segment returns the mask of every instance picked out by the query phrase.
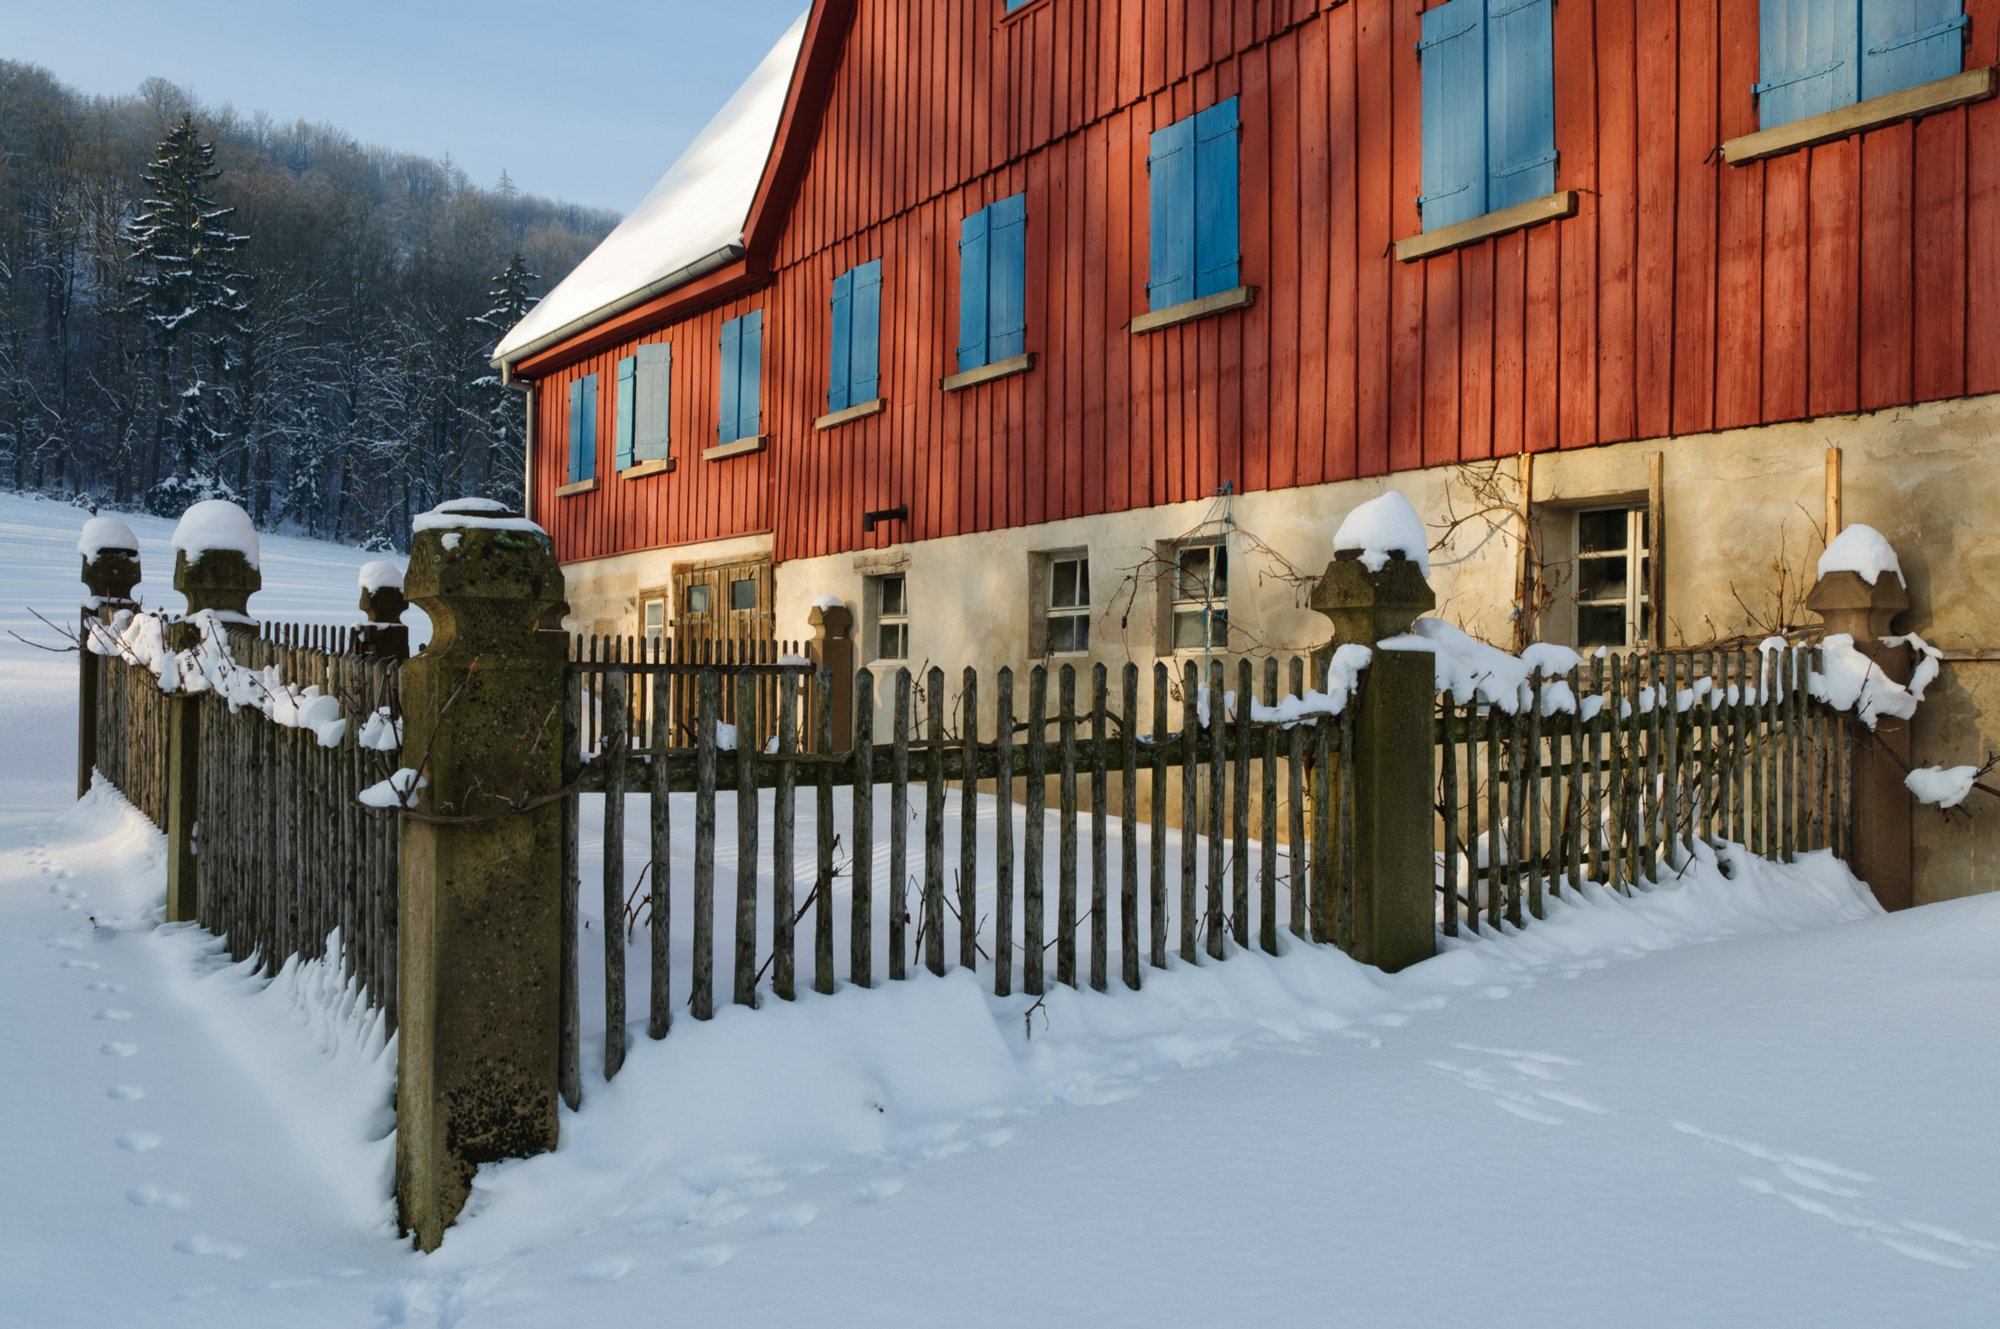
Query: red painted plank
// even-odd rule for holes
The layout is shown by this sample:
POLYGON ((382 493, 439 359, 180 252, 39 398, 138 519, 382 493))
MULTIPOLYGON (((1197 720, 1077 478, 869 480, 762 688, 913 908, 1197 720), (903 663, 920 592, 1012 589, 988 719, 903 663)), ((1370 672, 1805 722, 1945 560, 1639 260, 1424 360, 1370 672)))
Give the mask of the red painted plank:
POLYGON ((1907 123, 1885 127, 1865 135, 1860 144, 1859 406, 1863 411, 1910 400, 1912 378, 1913 288, 1912 201, 1914 147, 1913 126, 1907 123))
POLYGON ((1556 99, 1557 141, 1562 147, 1558 184, 1583 189, 1575 217, 1556 224, 1561 232, 1561 286, 1559 329, 1557 445, 1567 448, 1589 445, 1598 439, 1599 301, 1599 188, 1597 137, 1597 52, 1593 5, 1557 5, 1554 18, 1555 66, 1570 73, 1572 96, 1556 99))
MULTIPOLYGON (((1599 282, 1598 417, 1593 441, 1627 440, 1636 436, 1637 256, 1637 209, 1638 195, 1635 79, 1624 74, 1635 66, 1634 0, 1600 0, 1597 7, 1597 68, 1615 72, 1600 82, 1596 173, 1598 224, 1597 278, 1599 282)), ((1660 91, 1649 86, 1649 99, 1660 91)))
POLYGON ((1423 275, 1425 283, 1422 371, 1423 466, 1447 465, 1459 461, 1460 437, 1460 277, 1460 254, 1455 252, 1431 258, 1411 269, 1423 275))
MULTIPOLYGON (((1424 340, 1423 336, 1426 290, 1424 265, 1396 263, 1389 275, 1390 398, 1388 459, 1391 470, 1411 469, 1423 463, 1424 340)), ((1391 227, 1398 236, 1417 231, 1421 225, 1413 203, 1421 189, 1421 83, 1416 51, 1421 28, 1417 9, 1400 5, 1393 10, 1390 77, 1394 114, 1388 137, 1393 155, 1390 165, 1391 227)))
POLYGON ((1853 412, 1858 402, 1859 228, 1859 144, 1854 139, 1813 148, 1808 183, 1809 288, 1808 293, 1808 411, 1814 415, 1853 412))
POLYGON ((1680 120, 1675 169, 1677 177, 1672 418, 1668 432, 1689 433, 1710 429, 1714 421, 1718 179, 1713 149, 1720 140, 1717 116, 1717 0, 1681 0, 1678 63, 1680 120))
MULTIPOLYGON (((1762 420, 1799 419, 1808 413, 1807 372, 1807 173, 1811 153, 1799 152, 1765 162, 1763 293, 1763 381, 1762 420)), ((1748 419, 1759 419, 1754 411, 1748 419)))
POLYGON ((1313 113, 1300 99, 1296 44, 1286 43, 1271 51, 1267 82, 1263 51, 1250 52, 1243 60, 1245 190, 1243 196, 1244 282, 1264 287, 1259 307, 1232 321, 1246 324, 1246 365, 1241 389, 1245 407, 1243 487, 1254 490, 1298 484, 1301 399, 1311 393, 1301 381, 1300 314, 1303 299, 1299 267, 1301 246, 1324 253, 1326 238, 1323 220, 1301 212, 1300 119, 1313 113))
POLYGON ((1919 121, 1914 128, 1912 213, 1912 396, 1919 400, 1941 398, 1965 391, 1966 260, 1966 111, 1956 111, 1919 121))
MULTIPOLYGON (((1354 6, 1356 86, 1356 112, 1349 130, 1357 167, 1358 208, 1356 252, 1351 256, 1357 272, 1357 445, 1355 475, 1380 475, 1388 469, 1390 374, 1388 344, 1391 264, 1393 179, 1389 133, 1394 109, 1389 81, 1379 75, 1393 57, 1393 31, 1386 5, 1354 6)), ((1344 474, 1337 465, 1332 474, 1344 474)))
POLYGON ((1678 6, 1671 4, 1640 4, 1636 12, 1637 77, 1633 87, 1646 89, 1637 99, 1637 242, 1635 398, 1635 436, 1657 438, 1672 432, 1676 300, 1675 277, 1680 98, 1677 72, 1680 38, 1678 6))
POLYGON ((1105 420, 1106 404, 1106 255, 1105 210, 1101 205, 1108 192, 1107 141, 1101 126, 1086 131, 1080 140, 1086 195, 1093 203, 1084 209, 1080 271, 1070 275, 1072 285, 1081 285, 1081 319, 1077 355, 1084 362, 1081 441, 1083 449, 1082 512, 1093 513, 1106 511, 1110 486, 1105 420))
MULTIPOLYGON (((1531 234, 1518 233, 1498 238, 1493 244, 1487 318, 1490 325, 1491 365, 1489 424, 1482 451, 1471 448, 1474 441, 1468 434, 1468 458, 1513 456, 1523 450, 1524 410, 1528 383, 1527 310, 1527 257, 1531 234)), ((1554 242, 1554 230, 1544 226, 1537 229, 1554 242)))
MULTIPOLYGON (((1298 187, 1299 233, 1321 237, 1299 245, 1297 379, 1299 387, 1298 426, 1288 446, 1279 422, 1273 422, 1272 484, 1318 484, 1325 476, 1327 436, 1326 419, 1331 399, 1338 395, 1333 377, 1351 386, 1343 411, 1352 416, 1351 375, 1346 371, 1352 354, 1351 264, 1345 256, 1352 253, 1352 167, 1349 158, 1334 164, 1328 139, 1333 94, 1329 86, 1328 21, 1317 21, 1298 37, 1300 128, 1298 187), (1344 271, 1348 294, 1344 302, 1329 291, 1330 258, 1344 271), (1329 375, 1328 340, 1341 347, 1340 373, 1329 375)), ((1339 114, 1351 120, 1351 92, 1343 91, 1339 114)), ((1294 229, 1288 224, 1267 222, 1274 237, 1294 229)), ((1285 366, 1274 358, 1275 372, 1282 374, 1285 366)), ((1288 216, 1274 208, 1273 217, 1288 216)))
POLYGON ((1491 456, 1494 428, 1493 374, 1495 353, 1494 274, 1497 241, 1472 246, 1461 253, 1458 300, 1459 328, 1458 437, 1450 443, 1453 462, 1491 456))

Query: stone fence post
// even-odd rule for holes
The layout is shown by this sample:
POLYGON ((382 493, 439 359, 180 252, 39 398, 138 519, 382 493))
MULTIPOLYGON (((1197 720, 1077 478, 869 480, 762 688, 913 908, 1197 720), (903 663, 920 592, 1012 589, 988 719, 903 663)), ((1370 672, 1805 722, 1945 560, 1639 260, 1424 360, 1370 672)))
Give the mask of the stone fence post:
POLYGON ((1418 617, 1435 606, 1435 597, 1418 565, 1397 554, 1378 572, 1371 572, 1352 554, 1342 553, 1331 563, 1311 594, 1310 606, 1333 621, 1332 645, 1357 644, 1373 648, 1373 658, 1362 679, 1354 722, 1354 750, 1340 754, 1335 778, 1353 782, 1355 861, 1349 866, 1354 884, 1353 937, 1338 937, 1332 882, 1312 881, 1311 926, 1314 940, 1338 942, 1357 959, 1393 972, 1434 955, 1436 924, 1434 829, 1434 658, 1430 653, 1378 649, 1381 641, 1407 632, 1418 617))
MULTIPOLYGON (((1914 804, 1905 780, 1912 754, 1911 722, 1882 715, 1872 733, 1857 716, 1842 717, 1840 731, 1851 755, 1851 870, 1866 883, 1886 910, 1908 909, 1914 901, 1914 804)), ((1896 683, 1908 683, 1913 669, 1909 647, 1883 645, 1896 617, 1909 608, 1908 591, 1897 574, 1885 570, 1872 586, 1854 571, 1838 571, 1822 576, 1808 596, 1807 607, 1823 619, 1823 635, 1850 634, 1856 649, 1896 683)))
POLYGON ((478 1164, 546 1151, 556 1146, 561 956, 561 870, 564 638, 537 626, 564 597, 563 577, 547 534, 484 503, 446 504, 418 521, 408 573, 409 595, 433 620, 433 642, 403 666, 404 760, 424 778, 401 832, 396 1190, 401 1224, 423 1251, 435 1249, 463 1206, 478 1164))
POLYGON ((376 657, 401 660, 409 657, 409 628, 400 620, 408 602, 402 585, 381 585, 371 590, 364 585, 358 602, 365 619, 356 629, 354 640, 357 651, 376 657))
MULTIPOLYGON (((165 834, 168 842, 166 920, 172 922, 195 921, 198 907, 197 882, 200 696, 183 691, 167 697, 168 779, 165 834)), ((192 562, 184 548, 176 554, 174 586, 187 600, 184 620, 172 625, 168 644, 175 650, 189 650, 199 641, 199 631, 186 620, 203 611, 215 611, 229 625, 255 629, 248 611, 248 599, 262 587, 259 568, 239 550, 211 549, 200 552, 192 562)))
POLYGON ((853 704, 856 669, 852 613, 844 604, 820 603, 813 607, 808 620, 815 633, 809 645, 810 655, 819 667, 827 669, 832 675, 831 719, 834 752, 850 751, 854 729, 853 704))
POLYGON ((142 576, 139 553, 133 540, 134 548, 102 547, 82 560, 81 578, 91 594, 82 611, 83 630, 78 641, 80 653, 77 794, 80 799, 90 790, 97 754, 100 670, 98 657, 91 649, 87 623, 109 623, 120 610, 135 610, 139 607, 131 594, 142 576))

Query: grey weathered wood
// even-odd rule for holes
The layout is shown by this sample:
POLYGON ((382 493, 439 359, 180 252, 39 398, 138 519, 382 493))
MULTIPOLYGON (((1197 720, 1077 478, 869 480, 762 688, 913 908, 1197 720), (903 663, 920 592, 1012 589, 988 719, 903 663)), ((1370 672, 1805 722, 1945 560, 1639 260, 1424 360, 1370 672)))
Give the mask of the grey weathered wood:
POLYGON ((1093 990, 1104 991, 1108 985, 1108 932, 1107 821, 1108 784, 1107 769, 1107 668, 1101 661, 1093 665, 1091 675, 1091 835, 1090 982, 1093 990))
POLYGON ((1042 995, 1045 989, 1044 953, 1045 949, 1044 890, 1047 765, 1046 718, 1047 667, 1036 665, 1030 671, 1025 790, 1023 876, 1023 952, 1024 990, 1030 995, 1042 995))
POLYGON ((1516 776, 1526 780, 1521 799, 1525 821, 1524 834, 1527 864, 1527 906, 1529 915, 1537 920, 1543 917, 1545 881, 1543 854, 1542 790, 1545 768, 1541 708, 1543 676, 1537 667, 1530 674, 1525 720, 1525 759, 1516 776))
POLYGON ((1458 736, 1453 721, 1452 700, 1448 692, 1440 698, 1440 713, 1442 717, 1441 741, 1439 745, 1441 800, 1443 827, 1443 856, 1440 874, 1441 926, 1445 936, 1457 936, 1459 931, 1458 867, 1460 861, 1459 804, 1457 769, 1458 736))
POLYGON ((665 706, 654 703, 647 712, 650 750, 655 754, 648 769, 651 878, 648 926, 650 953, 648 1037, 656 1040, 666 1037, 672 1022, 671 983, 671 797, 665 761, 659 756, 668 747, 668 718, 665 706))
POLYGON ((1253 664, 1246 658, 1238 661, 1237 695, 1239 707, 1230 732, 1234 740, 1230 811, 1231 829, 1230 849, 1231 859, 1230 932, 1237 944, 1246 948, 1249 944, 1250 910, 1250 817, 1249 796, 1252 776, 1253 726, 1248 722, 1253 709, 1255 680, 1253 664))
POLYGON ((751 1007, 756 1006, 759 873, 759 799, 752 774, 757 748, 756 686, 753 677, 739 672, 735 679, 735 741, 734 760, 738 776, 735 799, 737 814, 737 884, 734 935, 733 1003, 751 1007))
POLYGON ((945 798, 943 764, 939 759, 944 747, 943 669, 934 666, 926 675, 927 706, 926 797, 924 832, 924 884, 922 930, 926 965, 933 974, 940 975, 945 971, 943 918, 944 910, 943 875, 943 819, 945 798))
POLYGON ((1128 988, 1137 989, 1140 985, 1140 966, 1137 821, 1138 785, 1138 666, 1128 661, 1121 673, 1121 721, 1120 874, 1120 933, 1121 977, 1128 988))
MULTIPOLYGON (((1260 779, 1259 892, 1259 945, 1268 954, 1277 954, 1278 911, 1276 891, 1278 847, 1277 812, 1279 802, 1278 761, 1279 731, 1274 720, 1262 728, 1260 779)), ((1275 709, 1278 699, 1278 662, 1274 656, 1266 659, 1263 667, 1265 704, 1275 709)))
POLYGON ((1681 743, 1682 717, 1679 710, 1680 672, 1680 657, 1669 654, 1661 659, 1664 681, 1661 693, 1665 710, 1663 726, 1664 832, 1665 850, 1669 867, 1678 872, 1687 861, 1681 836, 1688 807, 1682 790, 1683 758, 1681 743))
POLYGON ((906 978, 905 949, 907 945, 908 829, 909 741, 912 722, 912 678, 908 668, 899 668, 895 674, 890 807, 890 871, 888 921, 888 973, 892 982, 906 978))
POLYGON ((976 892, 978 876, 977 828, 978 824, 978 793, 977 768, 980 749, 978 718, 978 682, 976 669, 969 666, 964 669, 960 705, 962 746, 964 754, 964 771, 960 791, 960 850, 958 879, 956 885, 960 967, 976 971, 978 959, 978 921, 976 892))
MULTIPOLYGON (((1309 893, 1308 880, 1309 857, 1305 829, 1307 775, 1305 757, 1305 726, 1295 723, 1286 733, 1287 752, 1288 812, 1286 855, 1289 898, 1289 924, 1294 935, 1304 939, 1308 934, 1307 907, 1309 893)), ((1292 695, 1303 697, 1305 689, 1305 661, 1294 655, 1290 662, 1289 689, 1292 695)))
MULTIPOLYGON (((772 946, 772 990, 779 999, 788 1001, 796 999, 796 767, 788 763, 780 765, 774 796, 772 946)), ((790 755, 799 747, 798 700, 804 677, 794 669, 781 675, 778 732, 780 755, 790 755)), ((667 690, 663 685, 655 700, 656 732, 666 733, 670 708, 667 690)))
POLYGON ((872 986, 872 946, 874 835, 873 812, 874 789, 872 772, 874 744, 875 691, 873 673, 863 668, 854 678, 853 749, 857 759, 852 789, 851 820, 854 843, 852 850, 850 919, 850 982, 863 989, 872 986))
POLYGON ((621 1069, 625 1054, 626 1011, 624 925, 624 802, 626 774, 627 677, 621 673, 610 673, 600 680, 603 702, 604 749, 600 758, 606 773, 603 820, 602 875, 603 942, 605 977, 605 1004, 604 1077, 609 1081, 621 1069))
POLYGON ((1202 732, 1198 708, 1200 683, 1198 667, 1192 660, 1184 663, 1181 742, 1182 770, 1182 820, 1179 849, 1180 869, 1179 929, 1181 958, 1188 963, 1196 963, 1197 937, 1199 918, 1197 902, 1197 841, 1201 824, 1198 816, 1199 757, 1202 732))
POLYGON ((1780 750, 1783 767, 1783 787, 1781 821, 1781 853, 1786 862, 1794 859, 1798 850, 1797 815, 1799 799, 1799 743, 1800 715, 1798 705, 1798 652, 1796 647, 1788 647, 1777 655, 1781 670, 1781 690, 1779 696, 1779 712, 1783 733, 1780 750))
POLYGON ((1487 866, 1484 886, 1487 926, 1497 931, 1505 914, 1506 878, 1513 866, 1506 862, 1508 856, 1504 819, 1501 814, 1501 796, 1503 781, 1502 736, 1503 714, 1497 707, 1488 706, 1482 716, 1483 759, 1485 774, 1485 825, 1487 866))
POLYGON ((1224 823, 1228 759, 1223 664, 1211 660, 1207 679, 1208 721, 1205 734, 1209 761, 1207 773, 1208 808, 1206 817, 1207 881, 1206 915, 1202 923, 1206 933, 1206 949, 1211 958, 1220 958, 1224 955, 1225 908, 1225 863, 1226 843, 1224 823))
POLYGON ((1000 668, 996 682, 996 706, 995 747, 998 770, 995 787, 995 896, 993 961, 995 994, 999 996, 1011 995, 1013 974, 1014 870, 1014 834, 1012 762, 1014 713, 1012 668, 1000 668))
MULTIPOLYGON (((559 1090, 564 1102, 574 1111, 581 1106, 579 953, 580 839, 579 799, 573 796, 561 801, 562 867, 560 885, 560 1025, 558 1065, 559 1090)), ((581 728, 582 692, 580 676, 571 671, 565 677, 563 724, 563 779, 566 787, 574 783, 581 761, 581 728)), ((379 878, 379 860, 373 868, 379 878)))
POLYGON ((1151 763, 1150 816, 1148 843, 1150 961, 1154 967, 1165 968, 1168 945, 1168 904, 1165 869, 1166 821, 1168 770, 1166 743, 1169 735, 1168 698, 1170 675, 1165 662, 1156 662, 1153 673, 1153 717, 1151 735, 1151 763))
POLYGON ((1582 672, 1579 667, 1569 673, 1568 682, 1576 704, 1569 714, 1567 751, 1568 763, 1563 814, 1564 851, 1564 874, 1571 892, 1580 891, 1584 873, 1584 825, 1588 807, 1585 797, 1585 758, 1586 728, 1582 713, 1585 685, 1582 672))
POLYGON ((1339 716, 1339 783, 1335 791, 1338 840, 1336 852, 1337 871, 1334 883, 1336 926, 1341 946, 1351 952, 1355 944, 1356 850, 1355 806, 1357 780, 1355 730, 1357 708, 1352 697, 1339 716))
POLYGON ((1626 705, 1622 656, 1613 653, 1609 661, 1609 683, 1605 713, 1609 738, 1607 789, 1607 886, 1629 894, 1624 846, 1629 825, 1627 813, 1626 752, 1627 723, 1620 710, 1626 705))
MULTIPOLYGON (((822 994, 833 993, 836 983, 833 928, 834 858, 834 802, 830 769, 822 766, 817 773, 815 809, 816 877, 813 896, 814 990, 822 994)), ((829 755, 833 748, 834 679, 829 669, 822 667, 815 672, 816 707, 814 711, 816 751, 829 755)))
POLYGON ((720 694, 720 673, 711 667, 699 675, 696 715, 695 850, 693 894, 691 1015, 698 1020, 708 1020, 713 1016, 714 922, 716 824, 716 741, 720 694))
POLYGON ((1464 841, 1466 868, 1466 920, 1471 931, 1478 932, 1481 926, 1482 866, 1479 861, 1480 851, 1480 717, 1476 700, 1465 703, 1460 718, 1462 729, 1462 748, 1465 767, 1464 841))
POLYGON ((1058 836, 1057 983, 1076 987, 1077 865, 1077 797, 1076 678, 1074 666, 1065 664, 1059 672, 1059 767, 1058 836))

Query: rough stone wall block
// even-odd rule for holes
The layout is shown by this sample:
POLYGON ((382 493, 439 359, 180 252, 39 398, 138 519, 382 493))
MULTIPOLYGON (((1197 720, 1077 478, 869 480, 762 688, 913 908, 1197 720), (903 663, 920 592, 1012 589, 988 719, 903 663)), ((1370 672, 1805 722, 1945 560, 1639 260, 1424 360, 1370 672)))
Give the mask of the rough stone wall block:
MULTIPOLYGON (((1855 716, 1840 721, 1851 763, 1851 870, 1866 883, 1886 910, 1910 908, 1914 897, 1914 801, 1904 782, 1912 758, 1911 722, 1882 716, 1872 732, 1855 716)), ((1822 577, 1807 597, 1807 607, 1823 619, 1823 635, 1850 634, 1857 649, 1896 683, 1908 683, 1913 664, 1909 647, 1884 645, 1882 639, 1892 633, 1895 619, 1910 608, 1909 593, 1899 577, 1884 573, 1872 587, 1855 572, 1841 571, 1822 577)))
POLYGON ((1352 750, 1340 753, 1338 780, 1353 782, 1354 861, 1347 866, 1354 884, 1352 936, 1337 936, 1334 883, 1314 881, 1312 926, 1315 939, 1338 941, 1354 958, 1394 972, 1435 954, 1434 765, 1435 664, 1431 653, 1379 649, 1380 642, 1408 632, 1415 619, 1435 607, 1435 596, 1417 564, 1392 556, 1380 572, 1370 572, 1356 557, 1345 553, 1331 562, 1311 595, 1311 607, 1333 621, 1333 640, 1316 661, 1322 669, 1332 647, 1350 643, 1368 646, 1374 651, 1356 702, 1352 750))
MULTIPOLYGON (((82 620, 109 623, 120 609, 138 609, 132 593, 142 576, 138 549, 104 548, 93 558, 82 559, 81 579, 91 594, 82 609, 82 620)), ((99 702, 97 657, 90 651, 87 637, 80 640, 79 705, 77 793, 80 799, 89 791, 95 766, 99 702)))
POLYGON ((524 812, 515 809, 561 790, 565 652, 562 633, 537 630, 564 598, 563 578, 548 537, 477 504, 444 505, 415 536, 407 581, 409 595, 432 619, 435 637, 403 670, 404 758, 427 780, 401 832, 397 1193, 401 1225, 424 1251, 435 1249, 464 1204, 479 1164, 543 1152, 556 1146, 560 1002, 561 804, 554 800, 524 812))

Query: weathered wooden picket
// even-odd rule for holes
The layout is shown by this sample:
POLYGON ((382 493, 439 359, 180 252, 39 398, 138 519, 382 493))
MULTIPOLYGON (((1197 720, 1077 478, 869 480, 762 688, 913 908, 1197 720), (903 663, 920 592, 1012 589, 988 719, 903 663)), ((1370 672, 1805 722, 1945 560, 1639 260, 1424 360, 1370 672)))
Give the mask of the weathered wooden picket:
POLYGON ((1437 737, 1441 830, 1441 925, 1446 935, 1542 916, 1545 896, 1589 880, 1627 893, 1685 865, 1694 840, 1740 842, 1759 855, 1784 859, 1810 848, 1848 849, 1846 731, 1839 719, 1805 692, 1814 651, 1792 646, 1782 650, 1698 651, 1598 658, 1568 676, 1532 677, 1534 696, 1546 685, 1564 684, 1576 705, 1522 707, 1518 713, 1441 696, 1437 737))
MULTIPOLYGON (((1352 710, 1290 726, 1247 718, 1258 680, 1250 660, 1235 662, 1243 719, 1224 714, 1224 665, 1153 668, 1150 718, 1141 709, 1138 665, 1123 667, 1115 706, 1105 665, 1091 666, 1083 699, 1075 666, 1030 669, 1021 698, 1011 668, 992 675, 993 719, 981 724, 981 675, 965 669, 952 696, 944 671, 895 671, 883 706, 872 671, 855 674, 853 747, 830 752, 835 681, 828 671, 779 666, 773 690, 754 672, 738 669, 731 709, 724 669, 693 667, 696 719, 692 744, 674 744, 665 707, 653 707, 645 744, 628 728, 632 693, 648 675, 683 685, 685 667, 587 659, 569 670, 570 784, 605 795, 601 846, 607 1077, 624 1061, 626 920, 645 909, 650 943, 649 1034, 664 1037, 673 1019, 672 795, 694 795, 687 1010, 701 1020, 716 1010, 717 795, 771 789, 769 830, 759 797, 734 798, 736 885, 729 994, 738 1005, 756 1005, 765 975, 776 998, 796 996, 801 950, 809 952, 813 990, 873 985, 878 912, 887 931, 886 979, 903 980, 916 963, 939 975, 951 963, 989 973, 995 992, 1037 994, 1054 983, 1109 988, 1114 954, 1120 983, 1139 988, 1144 967, 1165 967, 1175 921, 1181 960, 1224 956, 1225 938, 1277 952, 1281 928, 1304 934, 1312 891, 1330 891, 1341 920, 1352 916, 1352 794, 1334 772, 1352 731, 1352 710), (627 905, 625 795, 648 796, 651 891, 627 905), (795 854, 800 790, 812 789, 812 869, 802 873, 795 854), (886 899, 877 902, 876 787, 887 786, 886 899), (947 890, 946 813, 954 797, 960 814, 955 879, 947 890), (1056 877, 1046 881, 1049 782, 1055 782, 1056 877), (847 955, 836 955, 837 878, 847 887, 847 955), (1119 850, 1115 939, 1107 851, 1115 815, 1119 850), (990 869, 980 847, 982 797, 1009 815, 986 814, 992 830, 990 869), (848 791, 848 845, 836 835, 835 788, 848 791), (981 928, 980 887, 991 887, 992 928, 981 928), (777 715, 759 727, 759 697, 775 695, 777 715), (913 799, 921 804, 921 842, 912 858, 913 799), (1087 822, 1088 864, 1079 864, 1080 822, 1087 822), (1018 859, 1012 807, 1024 807, 1018 859), (884 711, 889 733, 876 739, 877 709, 884 711), (1178 819, 1169 819, 1169 795, 1178 785, 1178 819), (1254 788, 1262 826, 1249 816, 1254 788), (1282 806, 1290 836, 1277 833, 1282 806)), ((566 902, 564 1094, 580 1095, 577 908, 566 902)), ((580 891, 581 813, 572 801, 565 830, 565 887, 580 891)), ((1263 661, 1262 700, 1278 702, 1280 663, 1263 661)), ((1307 662, 1289 663, 1291 690, 1302 691, 1307 662)))
POLYGON ((679 640, 669 637, 645 638, 631 635, 577 634, 570 639, 570 661, 586 667, 584 698, 585 709, 580 731, 587 750, 596 752, 607 729, 604 711, 605 692, 594 682, 601 674, 594 666, 635 665, 624 703, 631 710, 625 726, 639 752, 652 741, 655 705, 665 707, 668 740, 685 748, 694 746, 697 700, 694 682, 704 666, 723 670, 723 714, 733 716, 738 675, 747 673, 754 681, 760 743, 774 737, 782 668, 813 666, 808 643, 767 639, 694 638, 679 640))
POLYGON ((95 695, 97 699, 95 734, 96 765, 99 773, 157 826, 165 825, 169 770, 167 700, 152 673, 121 656, 84 650, 82 667, 96 671, 95 695))

